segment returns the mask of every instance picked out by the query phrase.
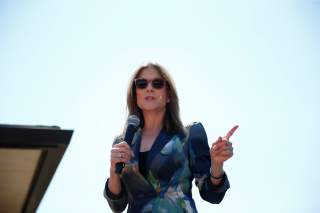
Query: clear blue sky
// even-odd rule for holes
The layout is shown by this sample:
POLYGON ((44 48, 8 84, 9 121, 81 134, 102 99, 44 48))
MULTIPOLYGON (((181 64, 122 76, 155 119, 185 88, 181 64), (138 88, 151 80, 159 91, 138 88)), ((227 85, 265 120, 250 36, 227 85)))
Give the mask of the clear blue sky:
POLYGON ((146 61, 155 61, 165 65, 175 80, 179 95, 183 122, 201 121, 205 126, 210 142, 223 135, 235 124, 241 125, 232 138, 235 155, 224 165, 232 186, 221 205, 212 205, 201 200, 195 187, 193 192, 199 212, 236 213, 315 213, 320 211, 319 200, 320 181, 319 156, 320 84, 320 4, 320 0, 290 1, 255 1, 251 0, 237 1, 120 1, 92 0, 88 1, 42 0, 2 0, 0 7, 0 123, 58 125, 63 128, 75 130, 71 143, 38 209, 38 213, 75 212, 111 212, 102 194, 104 183, 109 174, 109 153, 113 137, 120 132, 126 118, 125 97, 128 80, 134 69, 146 61))

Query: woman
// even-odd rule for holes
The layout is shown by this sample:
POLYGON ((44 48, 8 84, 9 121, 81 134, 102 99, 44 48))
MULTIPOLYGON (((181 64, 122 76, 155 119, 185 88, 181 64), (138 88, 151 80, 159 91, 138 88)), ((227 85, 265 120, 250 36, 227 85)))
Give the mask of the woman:
POLYGON ((229 181, 223 169, 223 163, 233 155, 233 149, 229 139, 238 126, 233 127, 225 137, 220 137, 209 147, 205 131, 201 123, 195 123, 185 128, 180 119, 177 93, 173 81, 163 67, 157 64, 150 63, 141 67, 134 73, 129 86, 127 96, 127 103, 129 114, 137 115, 140 120, 140 126, 133 139, 131 147, 120 136, 115 139, 111 152, 111 159, 110 176, 105 184, 104 194, 113 212, 122 212, 129 203, 128 212, 197 212, 195 204, 191 194, 192 180, 195 178, 201 197, 211 203, 220 203, 229 187, 229 181), (115 172, 117 163, 126 163, 120 175, 115 172))

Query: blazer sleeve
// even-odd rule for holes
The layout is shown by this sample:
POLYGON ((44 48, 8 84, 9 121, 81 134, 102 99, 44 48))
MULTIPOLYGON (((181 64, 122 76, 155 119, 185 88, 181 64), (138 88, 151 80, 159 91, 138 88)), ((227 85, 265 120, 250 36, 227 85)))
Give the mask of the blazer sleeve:
MULTIPOLYGON (((108 178, 105 184, 104 190, 103 194, 106 199, 112 211, 116 213, 124 211, 128 203, 127 195, 124 184, 123 183, 121 179, 121 191, 119 195, 116 195, 111 192, 108 187, 109 178, 108 178)), ((113 144, 119 143, 121 138, 120 137, 116 137, 114 140, 113 144)))
POLYGON ((199 189, 200 195, 203 199, 211 203, 220 203, 223 199, 226 192, 230 186, 228 178, 225 172, 221 183, 217 186, 213 185, 210 178, 210 169, 211 165, 210 150, 208 143, 207 136, 203 126, 201 123, 194 123, 191 127, 189 131, 189 156, 190 168, 195 180, 196 185, 199 189))

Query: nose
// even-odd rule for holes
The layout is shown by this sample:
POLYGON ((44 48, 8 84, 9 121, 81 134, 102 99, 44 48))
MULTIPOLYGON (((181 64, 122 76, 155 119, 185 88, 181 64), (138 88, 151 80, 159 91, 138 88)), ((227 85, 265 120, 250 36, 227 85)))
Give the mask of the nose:
POLYGON ((153 87, 151 82, 148 82, 146 89, 146 90, 150 92, 151 91, 153 91, 153 87))

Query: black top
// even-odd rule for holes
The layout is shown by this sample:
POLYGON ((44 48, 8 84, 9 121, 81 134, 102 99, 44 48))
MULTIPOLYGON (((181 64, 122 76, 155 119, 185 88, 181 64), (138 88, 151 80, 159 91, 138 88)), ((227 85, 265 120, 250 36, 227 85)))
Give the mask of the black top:
POLYGON ((141 174, 145 177, 147 176, 146 163, 148 155, 148 153, 151 151, 146 151, 144 152, 140 152, 139 157, 139 170, 141 174))

